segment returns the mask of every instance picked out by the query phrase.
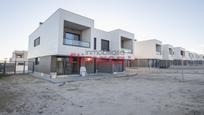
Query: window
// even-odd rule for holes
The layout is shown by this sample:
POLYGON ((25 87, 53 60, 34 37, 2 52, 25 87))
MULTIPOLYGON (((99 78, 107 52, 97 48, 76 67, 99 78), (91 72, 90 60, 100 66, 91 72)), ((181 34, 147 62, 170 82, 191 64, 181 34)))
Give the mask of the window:
POLYGON ((156 45, 156 52, 160 53, 161 55, 161 45, 157 44, 156 45))
POLYGON ((183 51, 181 51, 181 55, 184 56, 185 56, 185 52, 183 51))
POLYGON ((34 42, 34 47, 38 46, 39 44, 40 46, 40 37, 39 37, 35 39, 34 42))
POLYGON ((81 47, 90 48, 90 42, 85 41, 81 41, 80 34, 70 33, 71 32, 66 32, 63 40, 63 45, 68 45, 81 47))
POLYGON ((174 54, 172 48, 169 48, 169 54, 172 55, 174 54))
POLYGON ((126 41, 122 40, 121 41, 121 48, 124 48, 124 42, 126 41))
POLYGON ((40 62, 40 58, 35 58, 35 65, 38 65, 40 62))
POLYGON ((109 51, 110 50, 109 47, 109 42, 110 41, 106 40, 101 39, 101 50, 105 51, 109 51))
POLYGON ((23 58, 23 55, 18 55, 15 57, 19 58, 23 58))
POLYGON ((19 63, 16 65, 24 65, 24 63, 19 63))
POLYGON ((65 34, 65 39, 74 40, 80 41, 80 35, 78 34, 68 32, 66 33, 65 34))
POLYGON ((96 50, 96 42, 97 42, 95 37, 94 40, 94 50, 96 50))

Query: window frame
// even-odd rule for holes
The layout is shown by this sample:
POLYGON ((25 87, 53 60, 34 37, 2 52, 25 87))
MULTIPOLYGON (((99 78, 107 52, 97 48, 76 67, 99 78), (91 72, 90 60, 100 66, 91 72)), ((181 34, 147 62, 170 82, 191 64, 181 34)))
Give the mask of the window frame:
POLYGON ((110 51, 110 41, 109 40, 101 39, 101 50, 104 51, 110 51), (108 44, 108 48, 106 49, 103 48, 103 42, 107 42, 108 44))
POLYGON ((97 44, 97 38, 95 36, 94 41, 94 50, 98 49, 97 48, 96 46, 97 44))
POLYGON ((181 56, 185 56, 185 51, 181 50, 180 53, 181 56))
POLYGON ((160 44, 156 44, 156 52, 161 54, 161 49, 162 51, 161 46, 160 44), (159 51, 158 52, 158 50, 159 50, 159 51))
POLYGON ((40 37, 39 37, 35 39, 34 40, 34 47, 36 47, 40 45, 40 37))

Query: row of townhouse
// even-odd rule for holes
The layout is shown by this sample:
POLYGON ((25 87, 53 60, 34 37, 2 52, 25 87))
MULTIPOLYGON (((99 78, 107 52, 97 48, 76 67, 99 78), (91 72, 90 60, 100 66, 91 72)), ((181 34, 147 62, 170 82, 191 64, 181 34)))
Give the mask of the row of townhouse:
POLYGON ((192 52, 189 51, 184 48, 180 47, 175 47, 169 44, 162 44, 162 41, 156 40, 157 39, 153 39, 149 40, 139 41, 135 43, 134 52, 134 58, 136 58, 132 61, 131 66, 136 67, 134 66, 141 67, 150 67, 163 68, 167 68, 171 66, 172 65, 178 66, 183 65, 199 65, 204 64, 204 55, 199 54, 192 52))
MULTIPOLYGON (((134 39, 134 34, 120 29, 113 30, 108 32, 94 28, 94 20, 62 9, 59 9, 45 21, 39 25, 39 26, 29 37, 28 60, 34 62, 34 65, 28 67, 30 68, 34 68, 35 72, 44 73, 46 74, 55 73, 58 75, 79 74, 81 67, 85 67, 88 74, 89 73, 94 73, 98 72, 113 73, 121 72, 125 71, 125 66, 135 66, 133 65, 139 61, 134 60, 138 60, 145 63, 145 60, 151 61, 153 66, 159 66, 153 64, 153 63, 157 63, 158 60, 162 60, 164 53, 163 46, 161 41, 155 40, 150 40, 138 42, 134 39)), ((174 53, 174 60, 177 55, 177 50, 173 51, 173 49, 170 54, 174 53)), ((169 60, 169 53, 167 57, 164 56, 166 60, 169 60)))

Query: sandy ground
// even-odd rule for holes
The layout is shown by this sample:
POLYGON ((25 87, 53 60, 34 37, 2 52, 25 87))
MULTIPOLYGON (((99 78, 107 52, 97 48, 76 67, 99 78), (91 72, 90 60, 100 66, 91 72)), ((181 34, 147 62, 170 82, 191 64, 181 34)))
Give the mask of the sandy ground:
POLYGON ((0 77, 0 115, 36 115, 40 114, 45 115, 204 115, 204 74, 186 74, 183 81, 181 81, 181 74, 140 74, 133 77, 113 78, 101 80, 93 80, 74 82, 67 83, 61 86, 44 81, 40 79, 37 79, 28 75, 21 75, 6 77, 0 77))

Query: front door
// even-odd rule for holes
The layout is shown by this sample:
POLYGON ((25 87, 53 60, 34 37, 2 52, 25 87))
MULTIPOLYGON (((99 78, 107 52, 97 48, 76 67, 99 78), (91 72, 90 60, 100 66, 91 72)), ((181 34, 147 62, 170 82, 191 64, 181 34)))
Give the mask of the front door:
POLYGON ((119 62, 121 63, 115 63, 114 66, 114 72, 123 72, 124 68, 123 69, 124 64, 123 66, 122 61, 119 62))
POLYGON ((75 74, 79 74, 80 72, 80 63, 77 63, 80 61, 77 61, 81 58, 75 57, 73 58, 72 67, 72 73, 75 74))

